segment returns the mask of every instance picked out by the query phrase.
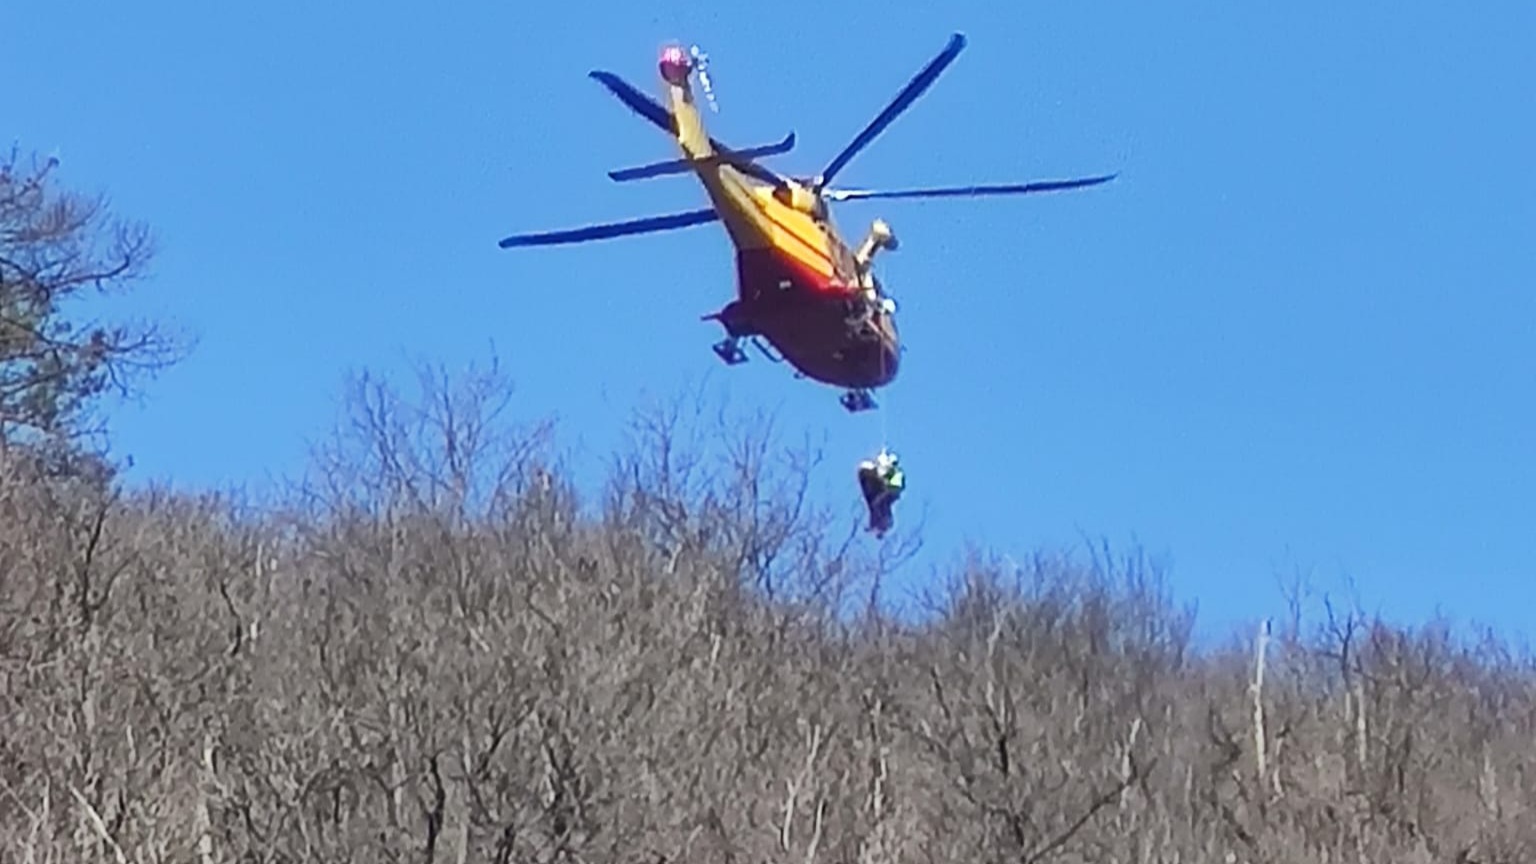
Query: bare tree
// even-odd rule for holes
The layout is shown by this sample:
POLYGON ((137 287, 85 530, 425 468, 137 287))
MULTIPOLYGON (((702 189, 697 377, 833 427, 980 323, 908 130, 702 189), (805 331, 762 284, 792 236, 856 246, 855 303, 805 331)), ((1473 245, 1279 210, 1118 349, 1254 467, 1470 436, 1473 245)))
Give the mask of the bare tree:
POLYGON ((103 323, 80 316, 79 303, 88 290, 103 292, 121 289, 144 274, 154 248, 147 227, 111 217, 103 197, 89 197, 57 187, 57 158, 24 160, 15 148, 0 163, 0 446, 18 440, 57 442, 74 441, 100 429, 89 420, 89 409, 96 398, 112 390, 128 396, 140 374, 155 372, 179 358, 179 348, 155 326, 103 323))

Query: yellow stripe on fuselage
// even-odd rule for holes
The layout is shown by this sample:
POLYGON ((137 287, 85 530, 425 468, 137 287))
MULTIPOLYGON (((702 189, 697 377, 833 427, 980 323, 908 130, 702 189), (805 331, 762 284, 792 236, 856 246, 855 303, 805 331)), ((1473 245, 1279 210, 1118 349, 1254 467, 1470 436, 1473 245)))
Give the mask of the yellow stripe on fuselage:
POLYGON ((818 275, 829 278, 835 274, 833 243, 812 217, 773 198, 773 188, 757 182, 731 166, 707 160, 713 150, 689 86, 668 84, 672 112, 677 126, 678 142, 686 158, 700 159, 696 171, 735 245, 742 250, 775 249, 818 275))
POLYGON ((824 229, 811 216, 785 204, 774 197, 772 187, 756 183, 727 166, 724 171, 748 189, 748 194, 761 217, 769 225, 768 244, 817 274, 829 278, 836 272, 832 244, 824 229))

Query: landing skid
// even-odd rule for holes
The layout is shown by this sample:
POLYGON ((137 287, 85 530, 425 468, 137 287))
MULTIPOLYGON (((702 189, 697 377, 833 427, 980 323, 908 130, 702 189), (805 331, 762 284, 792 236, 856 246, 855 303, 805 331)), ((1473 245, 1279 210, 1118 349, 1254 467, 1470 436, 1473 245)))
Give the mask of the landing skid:
POLYGON ((759 337, 754 336, 752 339, 754 345, 765 358, 774 363, 784 363, 784 357, 778 354, 767 344, 759 337))
POLYGON ((843 407, 851 413, 857 413, 874 409, 878 407, 870 392, 864 389, 856 389, 845 392, 839 400, 843 407))
POLYGON ((712 349, 726 364, 734 366, 746 362, 748 358, 746 353, 740 344, 739 338, 728 338, 713 345, 712 349))

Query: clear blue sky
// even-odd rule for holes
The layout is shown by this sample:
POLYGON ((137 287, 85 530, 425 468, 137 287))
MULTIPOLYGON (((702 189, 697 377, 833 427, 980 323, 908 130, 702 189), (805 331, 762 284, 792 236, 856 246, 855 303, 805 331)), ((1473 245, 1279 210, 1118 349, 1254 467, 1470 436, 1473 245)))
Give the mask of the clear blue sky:
POLYGON ((398 371, 408 354, 459 365, 499 353, 517 381, 527 416, 558 416, 567 443, 600 458, 643 390, 668 396, 704 380, 740 404, 771 407, 790 436, 804 429, 828 445, 828 494, 855 495, 851 466, 880 441, 879 419, 844 415, 833 393, 761 361, 726 370, 708 349, 718 329, 697 319, 731 297, 730 247, 717 225, 580 247, 499 251, 501 235, 696 207, 704 194, 686 178, 615 185, 603 172, 671 155, 670 143, 585 76, 602 67, 654 88, 657 48, 675 38, 709 51, 721 112, 706 118, 717 137, 746 146, 798 132, 799 149, 771 164, 801 174, 821 168, 958 29, 971 44, 936 86, 838 178, 846 187, 965 183, 1124 172, 1111 186, 1043 198, 844 203, 835 216, 855 239, 884 215, 904 244, 882 266, 909 349, 901 379, 886 395, 890 441, 904 456, 914 489, 900 516, 925 516, 928 548, 909 585, 973 540, 1005 552, 1074 545, 1085 535, 1141 544, 1168 563, 1177 597, 1198 602, 1207 627, 1280 610, 1276 577, 1308 572, 1325 589, 1352 578, 1366 607, 1414 620, 1435 610, 1528 632, 1536 609, 1536 117, 1535 7, 1528 3, 909 3, 459 3, 100 4, 55 0, 10 8, 0 40, 6 133, 24 147, 60 153, 67 183, 109 192, 118 211, 150 221, 162 240, 156 276, 126 305, 197 335, 198 352, 115 418, 118 446, 138 462, 134 476, 194 485, 259 484, 302 467, 308 445, 331 425, 346 371, 398 371))

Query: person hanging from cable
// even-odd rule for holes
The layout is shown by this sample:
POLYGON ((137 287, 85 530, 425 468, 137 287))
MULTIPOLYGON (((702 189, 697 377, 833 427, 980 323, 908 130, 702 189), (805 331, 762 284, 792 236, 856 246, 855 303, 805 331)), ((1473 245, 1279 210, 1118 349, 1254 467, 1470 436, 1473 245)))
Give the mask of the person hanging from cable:
POLYGON ((892 527, 894 521, 892 509, 904 490, 905 480, 897 455, 885 448, 874 458, 863 460, 858 467, 858 475, 861 488, 870 515, 869 530, 879 537, 883 537, 892 527))

